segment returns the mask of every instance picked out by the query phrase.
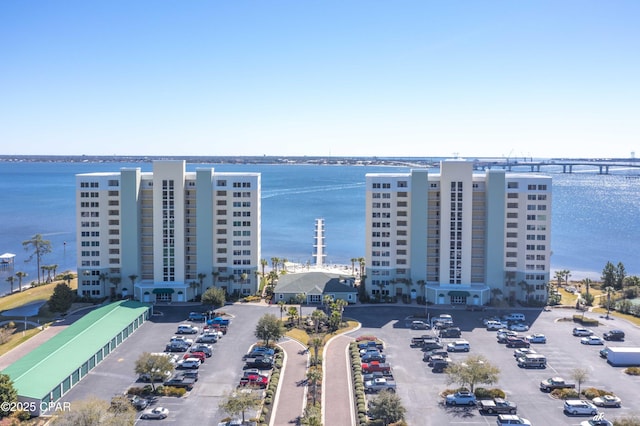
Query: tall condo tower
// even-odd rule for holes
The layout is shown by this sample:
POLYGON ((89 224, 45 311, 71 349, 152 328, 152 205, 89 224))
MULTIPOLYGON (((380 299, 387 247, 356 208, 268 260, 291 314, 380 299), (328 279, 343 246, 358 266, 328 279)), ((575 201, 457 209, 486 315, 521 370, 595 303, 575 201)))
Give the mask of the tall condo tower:
POLYGON ((325 236, 324 219, 316 219, 315 223, 315 227, 314 246, 315 252, 313 255, 315 259, 316 266, 321 267, 324 263, 326 255, 325 250, 326 247, 325 242, 325 236))

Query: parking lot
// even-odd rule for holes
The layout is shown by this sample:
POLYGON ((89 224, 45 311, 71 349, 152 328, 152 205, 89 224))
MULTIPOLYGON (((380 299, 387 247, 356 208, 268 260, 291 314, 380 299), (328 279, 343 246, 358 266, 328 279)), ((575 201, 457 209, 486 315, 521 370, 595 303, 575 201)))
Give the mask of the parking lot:
MULTIPOLYGON (((236 388, 242 374, 243 361, 242 357, 256 340, 254 336, 255 325, 260 317, 268 311, 269 307, 260 305, 228 305, 221 310, 234 317, 226 335, 214 345, 213 355, 199 369, 199 378, 193 389, 183 397, 160 397, 151 407, 165 407, 169 409, 169 416, 161 423, 186 424, 217 424, 223 418, 229 416, 218 408, 219 404, 229 392, 236 388)), ((186 306, 155 306, 154 315, 129 338, 125 341, 62 398, 61 402, 72 402, 92 396, 109 401, 114 395, 122 394, 131 386, 145 386, 144 382, 138 382, 134 369, 135 362, 142 352, 163 352, 168 341, 175 333, 179 324, 188 322, 187 318, 190 311, 203 309, 186 306)), ((138 419, 136 424, 158 424, 153 420, 144 420, 138 419)))
MULTIPOLYGON (((430 316, 446 313, 452 314, 456 326, 462 329, 462 339, 470 341, 471 349, 469 353, 451 353, 450 358, 454 361, 464 360, 469 354, 481 354, 501 369, 501 373, 498 382, 492 385, 479 385, 479 387, 500 388, 506 392, 507 398, 518 404, 518 415, 528 419, 535 425, 577 425, 591 417, 569 416, 563 413, 563 401, 555 399, 539 390, 539 381, 554 376, 560 376, 572 382, 571 371, 579 367, 589 371, 587 380, 582 384, 582 388, 595 387, 611 391, 622 399, 622 408, 599 408, 609 420, 623 416, 640 414, 640 404, 636 396, 640 387, 637 378, 624 374, 623 369, 610 366, 599 355, 600 346, 589 346, 580 344, 580 338, 572 336, 572 328, 579 325, 562 319, 571 318, 575 311, 571 309, 555 309, 548 312, 537 310, 525 310, 470 312, 460 308, 441 309, 429 307, 430 316), (547 343, 531 346, 547 357, 547 369, 522 369, 517 366, 513 354, 514 350, 496 342, 496 331, 488 331, 483 327, 482 318, 498 314, 502 315, 509 312, 522 312, 531 326, 530 331, 519 334, 544 333, 547 337, 547 343)), ((435 332, 422 330, 410 330, 405 319, 410 315, 425 314, 425 308, 394 306, 348 307, 344 315, 359 320, 363 328, 351 334, 355 337, 367 334, 376 335, 385 342, 388 362, 392 365, 398 393, 407 411, 407 422, 411 425, 473 424, 480 425, 495 425, 496 416, 481 415, 476 408, 444 407, 440 394, 444 389, 458 387, 454 384, 447 384, 447 374, 435 374, 423 361, 421 348, 410 348, 410 338, 435 332)), ((615 327, 624 330, 627 335, 625 342, 615 342, 612 346, 640 346, 640 334, 635 327, 623 321, 615 319, 607 320, 595 314, 585 314, 600 319, 600 325, 592 328, 596 335, 602 336, 603 332, 615 327)), ((446 343, 457 339, 442 339, 446 343)))

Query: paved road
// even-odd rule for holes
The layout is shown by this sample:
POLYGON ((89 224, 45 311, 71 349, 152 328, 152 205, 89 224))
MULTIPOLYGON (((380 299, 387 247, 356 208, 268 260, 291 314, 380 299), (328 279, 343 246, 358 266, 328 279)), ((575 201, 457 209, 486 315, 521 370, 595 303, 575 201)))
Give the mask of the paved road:
POLYGON ((274 402, 274 410, 271 417, 270 426, 281 426, 295 424, 298 418, 303 414, 307 392, 306 379, 306 373, 309 360, 309 356, 307 351, 303 354, 299 352, 306 347, 299 342, 294 340, 286 340, 278 345, 283 349, 285 356, 276 398, 274 402))
POLYGON ((349 356, 349 345, 353 338, 346 335, 340 335, 333 338, 325 347, 323 355, 323 369, 324 373, 322 401, 323 413, 323 424, 328 425, 356 425, 355 421, 353 395, 353 388, 351 378, 351 372, 349 356))

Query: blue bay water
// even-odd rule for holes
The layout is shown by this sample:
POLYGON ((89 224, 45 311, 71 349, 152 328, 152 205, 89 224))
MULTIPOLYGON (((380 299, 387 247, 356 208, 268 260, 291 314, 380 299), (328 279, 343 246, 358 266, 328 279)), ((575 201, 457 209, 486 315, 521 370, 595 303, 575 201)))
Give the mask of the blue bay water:
MULTIPOLYGON (((408 171, 407 168, 372 166, 211 164, 187 164, 187 170, 208 165, 218 171, 258 172, 262 173, 262 259, 277 257, 300 263, 312 261, 315 218, 325 219, 327 255, 327 264, 350 264, 350 258, 364 257, 365 223, 365 174, 375 172, 408 171)), ((628 275, 640 275, 640 261, 638 255, 640 228, 640 178, 628 178, 629 170, 609 175, 599 175, 591 170, 578 170, 572 174, 564 174, 559 170, 545 170, 553 179, 551 262, 552 271, 568 269, 576 280, 587 277, 598 280, 607 261, 624 263, 628 275)), ((16 254, 15 270, 29 273, 25 282, 34 281, 37 275, 35 260, 27 264, 28 253, 22 248, 22 242, 38 232, 52 242, 53 252, 44 257, 43 264, 58 264, 58 271, 76 270, 75 205, 75 173, 118 171, 123 167, 139 167, 144 171, 151 171, 151 163, 16 163, 0 162, 0 253, 10 252, 16 254)), ((8 292, 7 271, 0 272, 0 293, 8 292)))

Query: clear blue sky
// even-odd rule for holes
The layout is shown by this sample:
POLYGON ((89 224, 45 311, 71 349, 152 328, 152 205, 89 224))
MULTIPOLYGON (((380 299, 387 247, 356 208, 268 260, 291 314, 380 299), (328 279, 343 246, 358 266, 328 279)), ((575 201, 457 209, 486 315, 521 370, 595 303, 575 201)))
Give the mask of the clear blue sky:
POLYGON ((640 1, 566 0, 476 0, 244 1, 240 0, 14 1, 0 1, 0 144, 3 154, 205 155, 283 155, 450 156, 456 153, 463 157, 628 157, 640 149, 640 1))

